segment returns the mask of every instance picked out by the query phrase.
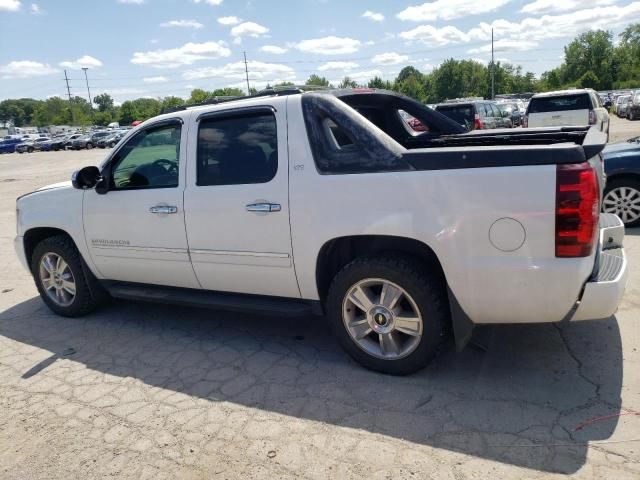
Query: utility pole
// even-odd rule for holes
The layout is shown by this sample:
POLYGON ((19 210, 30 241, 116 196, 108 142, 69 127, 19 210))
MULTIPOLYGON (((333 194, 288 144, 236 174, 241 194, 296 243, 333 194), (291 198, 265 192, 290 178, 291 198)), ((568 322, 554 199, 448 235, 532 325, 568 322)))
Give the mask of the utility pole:
POLYGON ((493 100, 495 97, 495 74, 494 51, 494 32, 492 27, 491 42, 491 99, 493 100))
POLYGON ((83 72, 84 71, 87 89, 89 102, 90 104, 91 109, 93 110, 92 101, 89 86, 87 74, 88 67, 82 67, 83 72))
POLYGON ((66 69, 64 70, 66 85, 68 93, 69 102, 72 118, 72 123, 75 124, 75 117, 72 100, 69 84, 69 80, 68 78, 66 69))
POLYGON ((247 88, 247 94, 249 95, 251 94, 250 89, 248 72, 248 68, 246 56, 246 51, 243 52, 244 58, 245 69, 247 88))

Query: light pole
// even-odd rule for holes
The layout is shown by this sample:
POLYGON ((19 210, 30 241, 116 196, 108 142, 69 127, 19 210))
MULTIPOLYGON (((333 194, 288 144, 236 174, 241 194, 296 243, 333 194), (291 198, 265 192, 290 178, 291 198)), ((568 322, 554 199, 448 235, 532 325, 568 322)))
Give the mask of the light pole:
POLYGON ((84 71, 87 89, 90 106, 93 111, 93 108, 91 96, 89 86, 87 73, 88 67, 82 67, 83 72, 84 71))

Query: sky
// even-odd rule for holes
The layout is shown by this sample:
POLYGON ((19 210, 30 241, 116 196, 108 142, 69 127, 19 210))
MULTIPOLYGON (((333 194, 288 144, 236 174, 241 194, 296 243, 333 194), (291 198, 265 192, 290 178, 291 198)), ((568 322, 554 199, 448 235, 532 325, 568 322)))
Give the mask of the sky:
POLYGON ((346 75, 362 83, 376 75, 392 80, 403 66, 412 65, 426 73, 448 58, 476 60, 487 63, 491 55, 491 28, 494 32, 495 59, 517 65, 538 75, 558 65, 563 59, 563 47, 580 32, 600 28, 611 30, 616 36, 627 24, 640 21, 640 1, 620 0, 434 0, 429 2, 396 0, 57 0, 0 0, 0 99, 26 97, 41 98, 67 95, 64 72, 68 75, 72 95, 88 96, 82 67, 86 67, 92 95, 108 92, 118 103, 140 97, 188 96, 192 88, 246 87, 243 55, 245 51, 251 86, 259 89, 282 80, 301 84, 314 72, 337 84, 346 75))

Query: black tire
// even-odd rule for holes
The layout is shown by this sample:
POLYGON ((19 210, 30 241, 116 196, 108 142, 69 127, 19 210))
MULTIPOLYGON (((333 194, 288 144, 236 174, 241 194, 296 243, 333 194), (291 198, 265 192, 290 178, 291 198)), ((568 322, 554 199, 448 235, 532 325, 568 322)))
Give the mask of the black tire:
POLYGON ((30 147, 28 148, 27 149, 27 153, 33 153, 34 151, 35 150, 31 147, 30 147))
POLYGON ((89 141, 86 145, 86 149, 91 149, 93 148, 93 144, 90 142, 89 141))
MULTIPOLYGON (((631 188, 639 192, 640 192, 640 181, 633 178, 615 178, 612 180, 608 181, 604 190, 603 197, 604 201, 609 193, 613 190, 622 187, 631 188)), ((636 220, 628 222, 624 222, 623 216, 619 215, 625 224, 625 227, 632 228, 640 226, 640 217, 636 220)), ((603 202, 603 210, 606 208, 603 202)), ((614 211, 609 213, 615 213, 614 211)))
POLYGON ((31 260, 31 269, 37 289, 46 305, 56 314, 68 317, 79 317, 91 312, 106 298, 106 294, 86 266, 72 240, 64 234, 46 238, 36 245, 31 260), (44 255, 50 252, 56 254, 64 259, 69 266, 76 284, 76 293, 71 304, 67 306, 58 305, 47 295, 39 275, 40 263, 44 255))
POLYGON ((414 258, 400 254, 384 253, 373 256, 364 256, 356 259, 344 267, 334 278, 329 289, 326 305, 327 317, 334 334, 345 351, 356 361, 365 367, 386 374, 403 375, 412 373, 425 367, 439 351, 445 337, 445 326, 451 321, 444 282, 419 261, 414 258), (366 278, 375 278, 390 281, 404 289, 416 304, 423 319, 423 332, 418 344, 412 352, 400 359, 382 359, 369 354, 356 343, 348 332, 343 321, 343 303, 345 296, 356 283, 366 278))

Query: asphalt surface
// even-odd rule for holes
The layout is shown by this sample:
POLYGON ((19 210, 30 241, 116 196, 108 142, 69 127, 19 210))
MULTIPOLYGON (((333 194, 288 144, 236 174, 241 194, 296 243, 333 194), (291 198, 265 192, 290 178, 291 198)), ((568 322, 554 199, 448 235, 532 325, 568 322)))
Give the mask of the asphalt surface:
MULTIPOLYGON (((640 478, 640 281, 640 230, 628 231, 625 243, 631 266, 630 282, 618 314, 606 320, 557 325, 487 327, 478 331, 474 345, 460 354, 447 349, 427 369, 407 377, 389 377, 364 370, 343 354, 318 318, 283 319, 122 301, 79 320, 54 316, 39 299, 31 277, 21 268, 13 250, 16 197, 43 185, 67 179, 74 169, 102 160, 105 150, 86 151, 0 156, 0 466, 0 478, 13 479, 118 477, 123 478, 395 478, 474 479, 497 478, 640 478)), ((640 135, 640 123, 612 120, 612 137, 640 135)))

